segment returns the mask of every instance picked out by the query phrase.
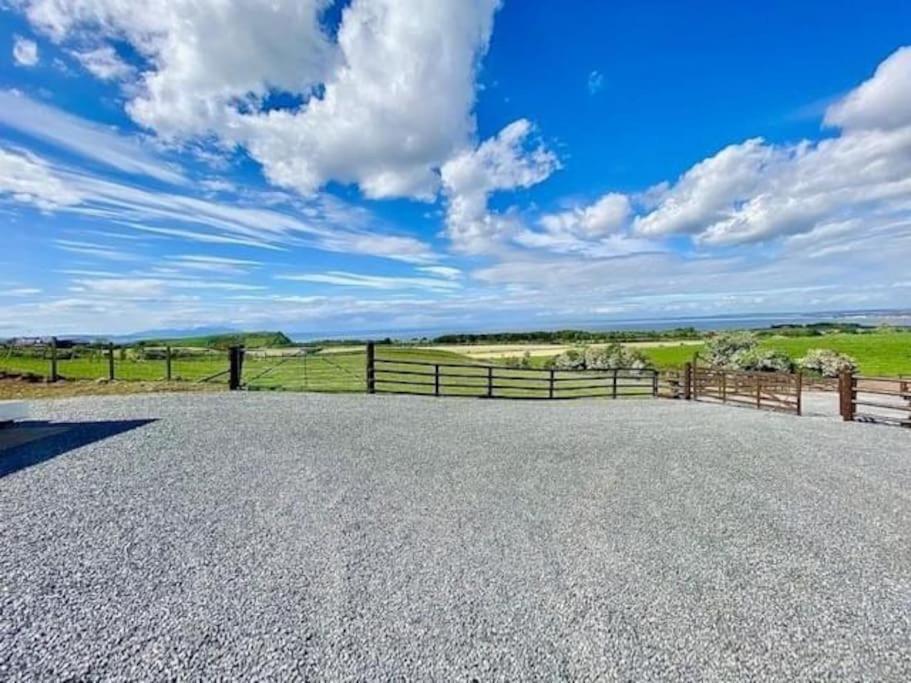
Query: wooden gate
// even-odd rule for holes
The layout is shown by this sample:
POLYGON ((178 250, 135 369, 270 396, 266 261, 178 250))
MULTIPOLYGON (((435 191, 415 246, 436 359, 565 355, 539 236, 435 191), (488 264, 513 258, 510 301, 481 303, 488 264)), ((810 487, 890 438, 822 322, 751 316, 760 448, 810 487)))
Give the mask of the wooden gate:
POLYGON ((897 378, 859 376, 852 373, 843 373, 839 378, 840 414, 845 421, 854 421, 884 423, 907 427, 911 427, 911 379, 903 377, 897 378))
POLYGON ((685 388, 685 396, 691 399, 752 407, 758 409, 778 411, 801 415, 802 376, 798 373, 756 372, 735 371, 688 364, 687 371, 688 381, 685 388))

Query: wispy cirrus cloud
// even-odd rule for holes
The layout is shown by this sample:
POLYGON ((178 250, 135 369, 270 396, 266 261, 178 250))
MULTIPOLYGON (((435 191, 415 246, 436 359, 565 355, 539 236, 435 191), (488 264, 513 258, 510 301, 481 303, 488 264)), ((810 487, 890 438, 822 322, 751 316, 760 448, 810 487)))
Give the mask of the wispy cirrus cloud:
POLYGON ((52 163, 34 154, 0 146, 0 195, 22 204, 31 204, 45 211, 77 214, 131 226, 142 226, 159 234, 203 241, 230 240, 264 248, 280 248, 286 246, 309 247, 333 252, 364 254, 412 263, 433 263, 440 259, 429 245, 413 237, 382 232, 373 224, 371 213, 359 209, 345 210, 336 199, 332 201, 328 212, 323 211, 325 204, 315 200, 309 204, 306 219, 273 209, 201 198, 188 194, 154 190, 106 179, 52 163))
POLYGON ((10 90, 0 90, 0 124, 24 134, 126 173, 145 176, 172 184, 182 184, 188 181, 177 165, 164 161, 156 152, 139 142, 135 136, 122 135, 111 128, 87 121, 36 101, 19 92, 10 90))
POLYGON ((387 290, 414 289, 421 289, 445 292, 459 289, 462 285, 449 279, 426 278, 420 277, 394 277, 360 274, 341 271, 331 271, 322 273, 310 273, 286 275, 280 275, 275 279, 323 284, 346 287, 387 290))

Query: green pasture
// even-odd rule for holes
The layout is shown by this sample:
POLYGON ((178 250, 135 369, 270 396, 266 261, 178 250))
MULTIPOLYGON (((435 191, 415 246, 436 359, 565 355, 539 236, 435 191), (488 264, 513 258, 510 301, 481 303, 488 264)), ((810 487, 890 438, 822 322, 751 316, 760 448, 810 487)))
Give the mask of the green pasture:
MULTIPOLYGON (((796 361, 812 349, 819 348, 832 350, 847 354, 856 359, 862 374, 877 376, 911 375, 911 332, 872 332, 853 334, 830 334, 818 336, 787 337, 783 336, 763 336, 760 341, 761 346, 785 352, 796 361)), ((694 354, 701 349, 702 345, 682 345, 641 349, 658 368, 680 367, 692 359, 694 354)))
MULTIPOLYGON (((249 351, 244 365, 243 382, 252 390, 283 390, 342 392, 364 391, 365 383, 365 351, 334 352, 327 350, 282 357, 249 351)), ((813 348, 826 348, 849 354, 859 362, 861 374, 878 376, 911 375, 911 333, 885 331, 853 334, 840 333, 812 336, 766 336, 761 339, 762 346, 784 351, 796 360, 813 348)), ((177 354, 172 360, 172 378, 177 381, 197 382, 228 370, 227 352, 213 350, 177 354)), ((62 350, 58 363, 58 375, 68 380, 98 380, 108 377, 108 361, 105 352, 96 349, 62 350)), ((140 359, 128 351, 123 359, 119 350, 115 354, 115 379, 120 380, 161 381, 167 376, 164 359, 140 359)), ((477 366, 486 364, 449 351, 377 345, 377 358, 435 363, 456 363, 477 366)), ((482 395, 486 390, 486 369, 470 367, 445 370, 444 374, 463 374, 467 377, 443 377, 442 388, 447 394, 482 395)), ((681 344, 640 349, 656 367, 663 369, 678 368, 691 359, 702 346, 681 344)), ((50 361, 41 355, 12 354, 6 349, 0 355, 0 372, 45 376, 49 375, 50 361)), ((433 377, 406 374, 410 372, 432 373, 432 368, 382 364, 377 367, 398 371, 381 374, 388 380, 425 382, 425 386, 407 387, 389 382, 379 385, 380 389, 433 393, 433 377)), ((498 375, 513 373, 517 379, 499 378, 496 393, 511 396, 519 386, 546 393, 548 388, 546 376, 516 369, 503 368, 498 375)), ((638 392, 651 380, 622 380, 618 393, 638 392)), ((573 396, 574 384, 568 380, 560 383, 557 395, 573 396)), ((533 368, 544 367, 549 359, 545 357, 531 358, 533 368)), ((214 383, 227 383, 227 373, 210 380, 214 383)), ((590 384, 597 384, 605 380, 598 378, 590 384)), ((506 365, 505 358, 495 364, 506 365)), ((284 353, 295 353, 292 348, 284 353)))

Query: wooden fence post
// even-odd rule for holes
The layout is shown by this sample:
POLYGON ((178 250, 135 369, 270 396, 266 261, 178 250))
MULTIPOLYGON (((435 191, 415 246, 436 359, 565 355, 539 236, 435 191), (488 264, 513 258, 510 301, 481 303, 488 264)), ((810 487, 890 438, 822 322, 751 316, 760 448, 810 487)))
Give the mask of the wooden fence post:
POLYGON ((492 399, 493 395, 493 366, 488 366, 487 371, 487 397, 492 399))
POLYGON ((375 346, 374 342, 368 342, 366 349, 366 389, 368 394, 375 394, 375 346))
POLYGON ((434 368, 434 396, 440 396, 440 365, 435 363, 434 368))
POLYGON ((857 379, 853 372, 845 370, 840 373, 839 378, 839 391, 840 413, 844 421, 854 421, 857 379))
POLYGON ((756 408, 761 410, 761 400, 762 380, 761 376, 757 374, 756 379, 756 408))
POLYGON ((802 372, 798 372, 796 378, 796 412, 797 416, 802 416, 802 396, 803 380, 803 376, 802 372))
POLYGON ((657 398, 658 394, 658 371, 654 369, 652 377, 652 395, 657 398))
POLYGON ((108 380, 113 382, 115 378, 114 355, 114 347, 113 343, 108 343, 108 380))
POLYGON ((58 378, 58 374, 57 341, 56 337, 51 337, 50 344, 50 370, 48 380, 50 382, 56 382, 58 378))
POLYGON ((726 404, 727 396, 727 372, 724 370, 721 371, 722 383, 721 389, 722 391, 722 402, 726 404))
POLYGON ((549 374, 548 399, 553 399, 555 391, 555 370, 551 367, 549 374))
POLYGON ((692 362, 687 362, 684 367, 684 376, 683 380, 684 394, 684 400, 692 400, 692 362))
POLYGON ((234 391, 241 389, 243 354, 243 347, 239 346, 231 346, 229 349, 229 390, 234 391))
POLYGON ((618 397, 618 368, 613 368, 612 385, 612 398, 615 399, 618 397))
POLYGON ((171 348, 168 344, 165 349, 165 364, 166 362, 165 375, 166 381, 170 382, 172 379, 172 353, 171 348))

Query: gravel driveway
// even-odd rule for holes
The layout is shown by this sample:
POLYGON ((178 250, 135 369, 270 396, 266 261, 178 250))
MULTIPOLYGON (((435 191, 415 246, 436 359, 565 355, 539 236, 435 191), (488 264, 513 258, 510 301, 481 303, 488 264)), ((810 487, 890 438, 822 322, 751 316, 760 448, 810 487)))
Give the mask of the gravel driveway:
POLYGON ((92 423, 0 455, 8 473, 0 479, 0 679, 411 679, 894 680, 911 680, 911 431, 672 401, 519 402, 348 395, 226 394, 81 398, 33 404, 37 418, 92 423))

